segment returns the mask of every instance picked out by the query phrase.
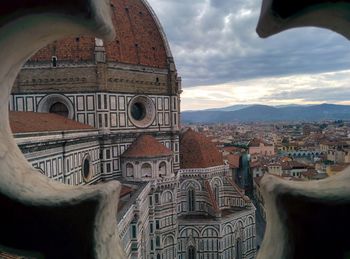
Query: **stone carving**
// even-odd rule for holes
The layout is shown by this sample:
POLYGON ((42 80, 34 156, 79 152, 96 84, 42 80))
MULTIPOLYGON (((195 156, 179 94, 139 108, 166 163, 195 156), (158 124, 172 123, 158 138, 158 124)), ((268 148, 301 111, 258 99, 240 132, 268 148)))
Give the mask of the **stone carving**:
MULTIPOLYGON (((282 180, 275 177, 266 175, 261 181, 267 214, 267 225, 264 239, 257 259, 303 258, 307 259, 314 258, 350 258, 350 224, 348 218, 350 214, 350 169, 346 169, 343 173, 324 180, 301 183, 282 180)), ((314 0, 297 1, 291 0, 263 0, 261 14, 257 30, 258 34, 262 37, 267 37, 293 27, 310 26, 324 27, 337 32, 350 39, 349 21, 350 15, 350 1, 344 1, 336 0, 332 1, 314 0)))
POLYGON ((86 187, 70 187, 51 180, 39 173, 29 165, 13 139, 8 120, 8 105, 11 88, 20 69, 27 59, 38 50, 53 41, 61 38, 87 34, 94 35, 104 40, 111 40, 114 36, 114 31, 110 17, 110 11, 109 0, 61 0, 57 1, 47 0, 39 1, 35 0, 19 1, 15 0, 0 4, 0 58, 1 62, 0 71, 1 92, 0 97, 0 225, 1 232, 0 239, 1 246, 39 253, 45 258, 89 258, 112 259, 124 258, 123 251, 120 247, 118 234, 116 232, 116 213, 120 186, 119 182, 110 182, 106 184, 86 187))

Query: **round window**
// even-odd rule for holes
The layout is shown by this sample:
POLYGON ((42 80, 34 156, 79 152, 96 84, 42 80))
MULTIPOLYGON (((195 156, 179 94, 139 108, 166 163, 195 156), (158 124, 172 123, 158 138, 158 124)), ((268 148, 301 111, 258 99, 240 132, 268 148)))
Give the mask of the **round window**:
POLYGON ((82 168, 82 172, 84 180, 86 181, 90 180, 91 176, 91 172, 90 159, 89 155, 85 155, 83 159, 82 168))
POLYGON ((156 111, 155 110, 155 105, 153 101, 149 97, 145 96, 136 96, 129 102, 128 107, 128 116, 130 120, 136 127, 141 128, 146 128, 150 126, 153 122, 155 118, 156 111))
POLYGON ((69 114, 69 110, 68 110, 67 106, 60 102, 58 102, 54 103, 50 108, 49 111, 50 113, 54 113, 65 117, 67 118, 69 114))
POLYGON ((144 119, 146 114, 146 109, 143 103, 137 102, 138 103, 134 103, 131 108, 131 115, 133 119, 140 121, 144 119))

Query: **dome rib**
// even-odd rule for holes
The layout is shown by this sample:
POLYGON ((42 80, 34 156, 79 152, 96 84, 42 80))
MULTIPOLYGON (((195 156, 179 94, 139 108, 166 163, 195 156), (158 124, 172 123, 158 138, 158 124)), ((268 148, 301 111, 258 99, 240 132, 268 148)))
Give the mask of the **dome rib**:
MULTIPOLYGON (((168 59, 172 57, 169 45, 162 27, 157 17, 148 2, 144 0, 111 0, 111 6, 113 13, 112 18, 116 33, 116 39, 111 42, 105 44, 106 58, 107 62, 115 62, 134 65, 138 65, 164 69, 168 67, 168 59)), ((70 38, 57 41, 38 51, 30 60, 32 62, 41 62, 50 61, 54 55, 58 61, 77 62, 94 62, 95 39, 91 37, 85 37, 70 38)))

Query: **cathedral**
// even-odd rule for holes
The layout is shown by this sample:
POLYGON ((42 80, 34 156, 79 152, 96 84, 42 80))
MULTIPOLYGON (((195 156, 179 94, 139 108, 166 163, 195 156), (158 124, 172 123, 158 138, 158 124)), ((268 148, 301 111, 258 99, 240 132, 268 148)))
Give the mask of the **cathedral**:
POLYGON ((180 128, 180 105, 181 83, 168 42, 159 20, 146 0, 111 0, 116 37, 112 42, 104 42, 100 39, 84 36, 57 41, 42 49, 29 59, 19 74, 13 88, 10 100, 10 123, 16 142, 32 166, 48 177, 69 185, 84 185, 116 180, 122 183, 116 226, 127 258, 160 259, 250 259, 256 256, 255 208, 249 199, 234 181, 228 165, 224 164, 221 154, 210 140, 195 131, 180 128))

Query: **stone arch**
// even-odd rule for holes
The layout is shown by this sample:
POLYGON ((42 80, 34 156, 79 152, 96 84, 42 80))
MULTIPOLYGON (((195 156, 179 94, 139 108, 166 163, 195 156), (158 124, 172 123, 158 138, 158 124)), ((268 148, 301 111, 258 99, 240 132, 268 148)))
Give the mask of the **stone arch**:
POLYGON ((174 245, 175 241, 175 237, 174 236, 170 234, 170 235, 165 236, 163 239, 163 243, 164 247, 172 245, 174 245))
POLYGON ((196 238, 200 236, 200 233, 196 228, 192 227, 186 227, 180 231, 179 236, 183 238, 188 237, 191 235, 191 236, 196 238), (188 233, 190 230, 191 234, 189 236, 188 233))
POLYGON ((180 190, 185 191, 187 191, 190 187, 191 189, 191 187, 197 191, 201 191, 201 185, 198 181, 193 179, 188 179, 190 180, 185 180, 180 186, 180 190))
POLYGON ((240 219, 236 221, 234 225, 234 232, 238 232, 236 231, 240 230, 244 228, 244 222, 240 219))
POLYGON ((173 202, 173 193, 169 190, 165 191, 164 191, 162 195, 162 203, 164 204, 173 202))
POLYGON ((226 224, 228 225, 225 225, 223 232, 225 234, 233 233, 233 228, 231 224, 226 224))
POLYGON ((128 162, 126 165, 126 176, 129 177, 134 177, 134 165, 132 163, 128 162))
POLYGON ((72 119, 74 119, 74 107, 71 101, 65 95, 59 94, 49 94, 40 100, 40 101, 37 107, 37 111, 40 112, 49 113, 52 107, 57 104, 61 104, 65 106, 66 107, 68 112, 67 117, 67 118, 72 119))
POLYGON ((209 227, 205 227, 201 232, 201 237, 218 237, 219 235, 219 234, 218 230, 212 227, 208 226, 209 227), (209 235, 209 233, 215 233, 215 235, 209 235))
POLYGON ((175 246, 174 248, 175 241, 175 237, 172 235, 168 235, 164 237, 162 241, 163 245, 162 253, 163 255, 163 259, 171 259, 175 258, 175 246))
POLYGON ((215 184, 221 187, 223 186, 223 182, 221 178, 219 177, 214 177, 210 182, 211 187, 212 185, 212 189, 215 184))
POLYGON ((143 163, 141 167, 141 175, 142 177, 151 178, 152 176, 152 165, 149 163, 143 163))
POLYGON ((245 221, 246 224, 244 225, 246 226, 254 224, 254 218, 252 216, 248 216, 245 221))

